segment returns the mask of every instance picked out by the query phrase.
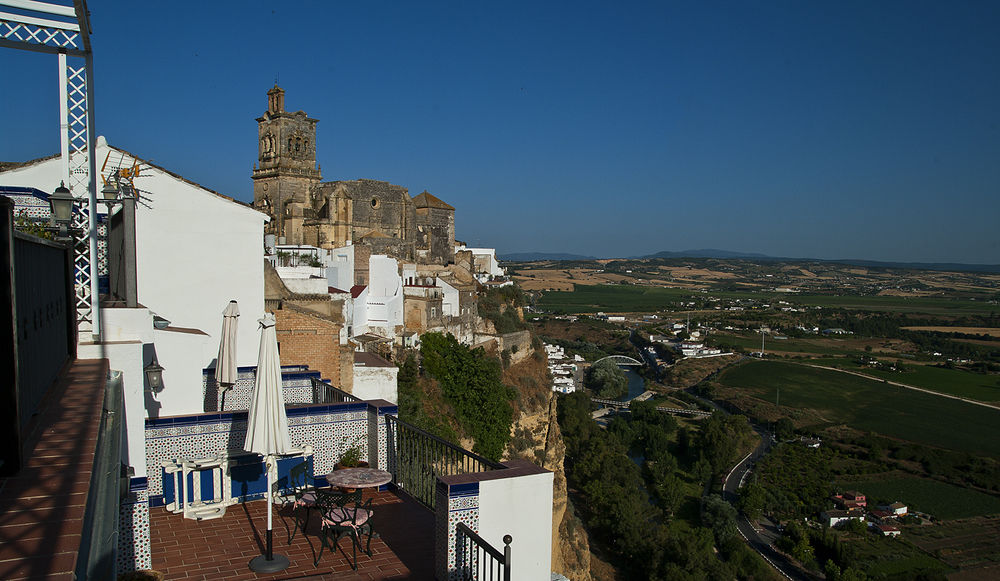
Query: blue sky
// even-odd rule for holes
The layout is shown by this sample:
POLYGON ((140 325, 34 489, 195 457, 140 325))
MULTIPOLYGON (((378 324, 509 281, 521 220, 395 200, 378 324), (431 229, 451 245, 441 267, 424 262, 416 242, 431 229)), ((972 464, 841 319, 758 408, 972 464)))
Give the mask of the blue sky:
MULTIPOLYGON (((627 257, 665 250, 716 248, 781 256, 1000 264, 1000 2, 503 2, 357 2, 220 2, 128 3, 91 0, 98 129, 112 143, 222 193, 251 200, 250 168, 256 159, 256 118, 266 110, 266 91, 277 79, 286 92, 286 107, 319 119, 317 147, 324 180, 374 178, 433 193, 455 206, 458 238, 505 252, 540 251, 627 257)), ((22 160, 58 152, 56 58, 0 48, 0 161, 22 160)))

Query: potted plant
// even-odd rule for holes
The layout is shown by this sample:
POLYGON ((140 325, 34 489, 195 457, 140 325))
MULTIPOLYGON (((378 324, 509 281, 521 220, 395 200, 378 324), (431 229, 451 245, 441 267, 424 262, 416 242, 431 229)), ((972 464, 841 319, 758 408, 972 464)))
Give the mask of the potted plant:
POLYGON ((346 450, 341 456, 336 466, 336 469, 346 468, 365 467, 369 466, 368 462, 361 460, 362 451, 359 445, 353 445, 346 450))

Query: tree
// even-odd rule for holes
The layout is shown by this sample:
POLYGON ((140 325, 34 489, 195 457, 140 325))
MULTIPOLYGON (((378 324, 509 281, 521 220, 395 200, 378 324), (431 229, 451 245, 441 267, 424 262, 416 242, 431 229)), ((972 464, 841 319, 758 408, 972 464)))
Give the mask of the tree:
POLYGON ((712 494, 705 499, 703 515, 703 520, 704 524, 712 529, 717 544, 721 544, 737 535, 736 512, 734 508, 717 494, 712 494))
POLYGON ((781 417, 775 424, 775 435, 776 439, 784 441, 790 439, 794 436, 795 430, 794 425, 789 417, 781 417))
POLYGON ((501 381, 502 371, 500 361, 487 355, 482 348, 472 349, 459 343, 452 334, 428 333, 421 337, 421 352, 425 371, 440 382, 445 399, 455 408, 457 420, 474 437, 473 451, 497 461, 510 437, 510 429, 513 419, 513 409, 510 402, 516 394, 501 381))
POLYGON ((595 391, 599 398, 616 399, 626 394, 628 381, 624 372, 611 360, 601 360, 591 367, 587 375, 587 387, 595 391))
POLYGON ((740 489, 738 505, 740 509, 749 519, 756 520, 760 518, 764 508, 766 493, 763 487, 754 482, 740 489))

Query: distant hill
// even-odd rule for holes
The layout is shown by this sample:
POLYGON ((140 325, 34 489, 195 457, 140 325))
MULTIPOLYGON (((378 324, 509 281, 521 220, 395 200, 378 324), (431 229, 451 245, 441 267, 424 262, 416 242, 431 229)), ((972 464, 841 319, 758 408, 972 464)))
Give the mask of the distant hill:
POLYGON ((643 259, 666 258, 706 258, 729 259, 746 259, 779 262, 821 262, 875 268, 893 268, 942 271, 987 272, 1000 272, 1000 265, 951 263, 892 262, 861 259, 823 259, 807 258, 775 257, 757 253, 744 253, 714 249, 703 249, 699 250, 687 250, 678 252, 664 251, 636 258, 643 259))
POLYGON ((700 249, 698 250, 687 250, 678 252, 668 251, 662 251, 654 254, 638 257, 643 259, 654 258, 717 258, 721 259, 732 258, 760 258, 764 259, 771 258, 766 255, 757 253, 745 253, 714 249, 700 249))
MULTIPOLYGON (((892 268, 922 270, 1000 273, 1000 264, 927 263, 915 262, 899 262, 877 261, 862 259, 829 259, 778 257, 757 253, 747 253, 716 249, 697 249, 680 251, 661 251, 653 254, 629 257, 628 259, 708 258, 717 259, 741 259, 774 262, 820 262, 874 268, 892 268)), ((595 257, 565 253, 525 252, 501 254, 499 260, 519 262, 536 261, 578 261, 599 260, 595 257)))
POLYGON ((505 261, 525 262, 526 261, 542 261, 546 260, 565 261, 592 260, 597 260, 597 257, 563 253, 525 252, 518 253, 509 253, 500 255, 499 259, 505 261))

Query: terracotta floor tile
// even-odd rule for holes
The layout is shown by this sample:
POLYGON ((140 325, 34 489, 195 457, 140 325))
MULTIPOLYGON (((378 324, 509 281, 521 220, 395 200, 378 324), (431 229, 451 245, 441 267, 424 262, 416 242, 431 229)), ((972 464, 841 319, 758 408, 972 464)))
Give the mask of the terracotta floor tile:
POLYGON ((374 527, 383 537, 372 541, 373 558, 359 552, 357 572, 351 568, 352 556, 350 538, 342 538, 339 550, 324 549, 317 567, 312 564, 321 550, 318 534, 318 515, 312 514, 306 535, 299 531, 289 546, 286 525, 292 526, 294 521, 290 512, 276 508, 273 518, 273 552, 287 556, 292 563, 285 571, 274 575, 258 575, 248 569, 249 560, 263 552, 266 523, 266 503, 259 501, 229 507, 224 518, 196 522, 168 512, 161 507, 150 509, 150 519, 153 568, 164 572, 167 579, 262 579, 285 580, 295 579, 336 580, 364 579, 433 580, 434 518, 430 511, 411 500, 400 498, 390 491, 375 494, 374 527))

